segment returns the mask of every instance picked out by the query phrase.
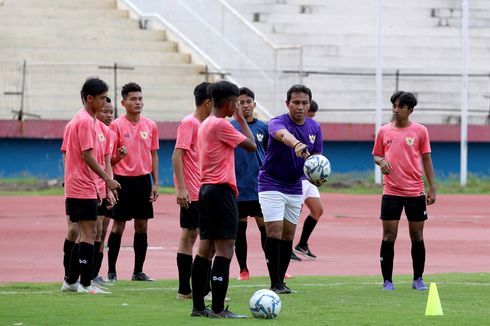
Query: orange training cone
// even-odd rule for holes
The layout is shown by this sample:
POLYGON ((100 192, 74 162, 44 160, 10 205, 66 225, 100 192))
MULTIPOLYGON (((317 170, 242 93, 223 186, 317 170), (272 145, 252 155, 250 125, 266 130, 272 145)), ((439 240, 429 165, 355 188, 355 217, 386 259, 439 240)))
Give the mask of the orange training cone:
POLYGON ((436 283, 431 283, 430 285, 427 303, 425 314, 427 316, 442 316, 443 312, 439 297, 436 283))

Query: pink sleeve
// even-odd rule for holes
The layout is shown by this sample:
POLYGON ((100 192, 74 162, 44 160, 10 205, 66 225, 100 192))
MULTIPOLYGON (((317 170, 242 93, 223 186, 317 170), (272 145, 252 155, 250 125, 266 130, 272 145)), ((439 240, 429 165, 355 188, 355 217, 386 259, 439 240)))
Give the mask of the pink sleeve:
POLYGON ((421 154, 431 153, 431 148, 430 144, 428 131, 427 128, 423 127, 421 131, 420 140, 421 140, 420 149, 421 154))
POLYGON ((376 137, 374 147, 372 153, 373 156, 384 156, 383 139, 383 130, 384 129, 380 128, 376 137))
POLYGON ((183 149, 185 150, 189 150, 191 146, 194 137, 193 136, 196 131, 193 124, 192 125, 188 119, 187 121, 183 121, 179 126, 177 132, 175 148, 183 149))
POLYGON ((78 142, 79 140, 81 150, 84 151, 95 148, 94 147, 94 139, 95 127, 94 122, 87 119, 83 119, 85 120, 80 120, 78 127, 78 142))
POLYGON ((224 143, 233 148, 237 147, 238 145, 244 141, 247 137, 240 132, 232 126, 232 124, 227 120, 223 119, 220 128, 218 128, 219 132, 218 139, 222 141, 224 143))
POLYGON ((156 125, 153 121, 152 124, 152 139, 151 150, 157 150, 159 149, 159 145, 158 130, 156 125))
POLYGON ((111 138, 111 131, 108 129, 106 129, 106 136, 105 134, 106 140, 106 145, 104 153, 104 155, 108 155, 112 156, 112 148, 111 143, 112 145, 111 138))

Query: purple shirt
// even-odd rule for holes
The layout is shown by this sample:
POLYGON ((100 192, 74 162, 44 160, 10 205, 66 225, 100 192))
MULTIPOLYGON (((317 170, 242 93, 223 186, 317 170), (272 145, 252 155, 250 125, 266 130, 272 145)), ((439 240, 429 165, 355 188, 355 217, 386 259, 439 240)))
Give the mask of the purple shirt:
POLYGON ((270 119, 269 128, 269 140, 263 164, 259 172, 258 182, 258 192, 269 191, 276 191, 287 194, 298 195, 302 195, 302 183, 304 159, 296 156, 294 149, 287 146, 281 142, 275 139, 276 132, 281 129, 286 129, 300 141, 308 146, 308 150, 310 154, 323 152, 322 134, 321 129, 319 124, 311 119, 306 118, 303 125, 297 125, 287 114, 270 119))

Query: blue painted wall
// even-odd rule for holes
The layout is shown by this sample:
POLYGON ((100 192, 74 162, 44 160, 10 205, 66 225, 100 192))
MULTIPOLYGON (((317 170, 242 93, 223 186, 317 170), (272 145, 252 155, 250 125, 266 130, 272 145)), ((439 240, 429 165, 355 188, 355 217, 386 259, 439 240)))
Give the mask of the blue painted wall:
MULTIPOLYGON (((63 173, 61 152, 60 152, 61 140, 23 139, 0 139, 0 177, 34 176, 45 179, 52 178, 62 178, 63 173)), ((373 142, 325 142, 324 151, 331 161, 333 173, 362 172, 370 172, 373 168, 371 153, 373 142)), ((450 174, 459 174, 460 147, 459 143, 433 142, 432 146, 434 167, 438 177, 444 177, 450 174)), ((490 176, 490 143, 469 143, 468 148, 468 168, 470 173, 490 176)), ((160 160, 159 171, 161 185, 169 186, 173 185, 172 166, 171 157, 175 141, 160 141, 160 147, 159 156, 160 160)))

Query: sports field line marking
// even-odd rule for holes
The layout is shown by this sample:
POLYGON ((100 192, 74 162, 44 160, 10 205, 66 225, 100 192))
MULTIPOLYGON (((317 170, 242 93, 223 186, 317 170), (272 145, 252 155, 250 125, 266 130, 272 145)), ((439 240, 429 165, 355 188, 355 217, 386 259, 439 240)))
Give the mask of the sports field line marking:
MULTIPOLYGON (((380 286, 382 282, 337 282, 335 283, 310 283, 296 284, 296 285, 308 287, 331 287, 350 286, 354 285, 371 286, 380 286)), ((178 287, 151 287, 147 288, 128 288, 120 289, 121 292, 134 292, 157 291, 177 291, 178 287)), ((0 291, 0 295, 37 294, 47 294, 62 293, 58 290, 53 290, 51 291, 0 291)), ((436 283, 440 285, 456 285, 479 286, 490 286, 490 283, 462 282, 426 282, 429 283, 436 283)), ((268 288, 268 284, 250 284, 248 285, 230 285, 229 288, 268 288)), ((396 282, 396 284, 411 284, 411 282, 396 282)))

